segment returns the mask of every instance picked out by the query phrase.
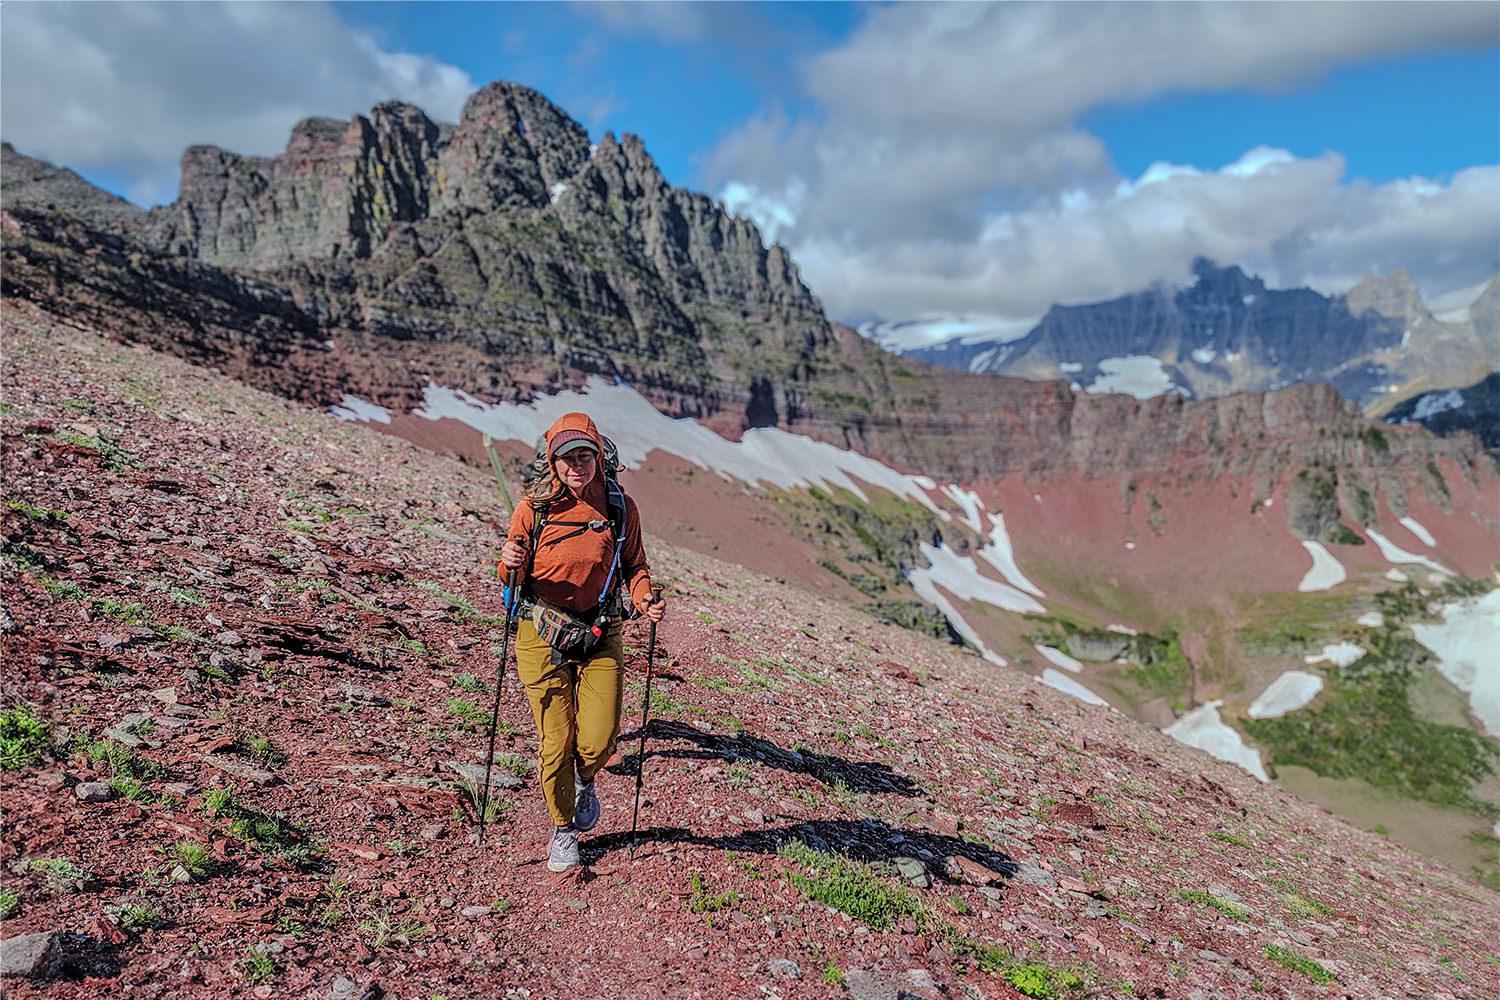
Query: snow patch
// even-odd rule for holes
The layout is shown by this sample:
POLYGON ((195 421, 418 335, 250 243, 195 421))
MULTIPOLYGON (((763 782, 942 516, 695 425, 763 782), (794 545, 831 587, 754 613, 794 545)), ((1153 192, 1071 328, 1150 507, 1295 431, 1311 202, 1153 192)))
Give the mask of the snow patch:
POLYGON ((1055 665, 1076 674, 1082 672, 1082 664, 1078 661, 1062 651, 1054 647, 1043 645, 1035 645, 1034 647, 1042 656, 1055 665))
POLYGON ((1207 365, 1211 363, 1217 355, 1216 349, 1208 348, 1199 348, 1191 351, 1191 356, 1195 362, 1201 365, 1207 365))
POLYGON ((341 403, 330 407, 328 413, 340 419, 351 421, 371 421, 388 425, 391 421, 390 411, 385 408, 365 401, 355 396, 347 394, 342 397, 341 403))
POLYGON ((1121 634, 1133 636, 1139 634, 1137 630, 1120 624, 1111 624, 1106 627, 1106 631, 1121 634))
POLYGON ((1347 641, 1336 644, 1325 645, 1321 653, 1304 656, 1304 662, 1310 665, 1322 662, 1328 662, 1339 667, 1346 667, 1359 660, 1366 654, 1366 650, 1357 644, 1347 641))
POLYGON ((981 352, 972 358, 968 366, 968 371, 972 373, 980 373, 984 372, 988 364, 995 356, 1001 352, 1001 347, 998 346, 981 352))
POLYGON ((1303 708, 1310 703, 1323 688, 1324 680, 1320 675, 1301 671, 1291 670, 1285 672, 1263 691, 1248 708, 1247 714, 1254 719, 1276 718, 1289 712, 1303 708))
POLYGON ((974 491, 964 489, 956 484, 948 484, 942 488, 942 493, 955 503, 964 513, 966 523, 977 533, 983 533, 983 528, 981 517, 981 511, 984 506, 983 502, 974 491))
POLYGON ((1408 575, 1399 570, 1393 568, 1388 570, 1383 576, 1388 580, 1399 583, 1405 583, 1409 581, 1408 575))
POLYGON ((921 488, 930 491, 937 489, 937 483, 929 477, 918 475, 912 477, 912 481, 921 488))
POLYGON ((1147 356, 1128 356, 1104 359, 1097 364, 1101 374, 1085 389, 1089 394, 1122 393, 1141 399, 1151 398, 1178 389, 1166 372, 1159 358, 1147 356))
POLYGON ((1010 611, 1026 614, 1045 614, 1045 608, 1030 596, 1007 584, 982 576, 972 557, 958 555, 946 547, 940 548, 921 541, 918 548, 931 565, 927 568, 910 571, 909 577, 920 595, 924 590, 940 586, 961 600, 976 600, 1010 611))
POLYGON ((1416 537, 1429 547, 1435 546, 1435 540, 1428 530, 1413 518, 1403 517, 1398 521, 1416 537))
POLYGON ((1409 419, 1419 421, 1424 421, 1441 413, 1462 408, 1464 404, 1463 395, 1457 390, 1450 390, 1443 393, 1429 393, 1419 399, 1409 419))
POLYGON ((991 514, 990 519, 993 526, 989 536, 990 545, 978 550, 978 556, 995 568, 1005 580, 1018 589, 1039 597, 1046 596, 1020 570, 1015 561, 1013 547, 1001 514, 991 514))
POLYGON ((1128 541, 1123 544, 1127 550, 1134 550, 1137 544, 1133 541, 1128 541))
POLYGON ((1438 657, 1438 670, 1457 687, 1469 695, 1471 709, 1490 735, 1500 735, 1500 588, 1476 599, 1472 598, 1442 606, 1442 624, 1415 623, 1410 626, 1414 638, 1438 657))
POLYGON ((1058 365, 1060 372, 1071 374, 1080 372, 1085 368, 1083 364, 1075 362, 1062 362, 1058 365))
POLYGON ((1320 542, 1303 540, 1302 544, 1313 560, 1312 566, 1305 574, 1298 586, 1298 592, 1328 590, 1347 579, 1345 568, 1320 542))
POLYGON ((1264 783, 1268 780, 1258 751, 1245 745, 1239 733, 1221 720, 1218 711, 1221 701, 1215 699, 1184 715, 1162 732, 1186 745, 1201 749, 1222 761, 1237 765, 1264 783))
POLYGON ((500 440, 515 440, 531 446, 557 418, 568 412, 586 411, 617 446, 621 461, 628 467, 639 467, 653 450, 662 450, 724 477, 784 488, 813 485, 846 489, 862 499, 868 499, 855 479, 917 502, 936 513, 942 513, 915 477, 907 476, 862 455, 774 428, 747 430, 741 443, 729 442, 692 419, 669 419, 631 388, 591 376, 582 392, 569 391, 537 398, 530 404, 487 404, 463 392, 430 384, 424 391, 424 402, 415 415, 434 420, 450 417, 500 440))
POLYGON ((1382 613, 1378 611, 1371 611, 1363 614, 1356 619, 1356 624, 1373 628, 1381 628, 1384 624, 1384 617, 1382 613))
POLYGON ((1246 306, 1252 305, 1256 300, 1256 295, 1252 294, 1246 294, 1242 296, 1242 304, 1246 306))
POLYGON ((550 202, 555 204, 562 194, 567 190, 568 186, 565 182, 557 182, 549 187, 550 202))
POLYGON ((1434 571, 1451 576, 1453 572, 1440 564, 1426 557, 1409 553, 1395 545, 1379 532, 1372 529, 1367 529, 1368 536, 1374 540, 1382 555, 1388 562, 1397 563, 1414 563, 1426 566, 1434 571))
POLYGON ((1073 678, 1048 667, 1036 680, 1046 685, 1071 696, 1083 702, 1099 706, 1107 706, 1106 701, 1073 678))
POLYGON ((1023 613, 1044 613, 1045 609, 1030 597, 1007 585, 980 575, 972 557, 961 557, 946 548, 938 548, 924 542, 919 544, 921 552, 931 565, 927 568, 912 570, 908 573, 908 579, 917 595, 940 610, 957 633, 977 648, 985 659, 1003 666, 1008 662, 988 647, 978 633, 963 617, 957 606, 946 596, 950 593, 959 600, 975 600, 1008 610, 1023 613))

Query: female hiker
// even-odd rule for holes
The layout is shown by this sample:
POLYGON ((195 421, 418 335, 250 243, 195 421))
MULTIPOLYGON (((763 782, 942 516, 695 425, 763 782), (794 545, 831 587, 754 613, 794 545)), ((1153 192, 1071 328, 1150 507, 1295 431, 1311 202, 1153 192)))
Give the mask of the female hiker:
POLYGON ((604 467, 603 440, 591 418, 579 412, 560 417, 545 435, 547 471, 526 488, 513 516, 499 562, 523 595, 515 646, 518 674, 527 691, 539 733, 539 785, 555 826, 548 852, 548 869, 559 874, 579 865, 578 833, 593 829, 601 812, 593 781, 613 751, 620 730, 623 672, 621 625, 628 602, 654 623, 663 620, 666 604, 653 593, 637 508, 604 467))

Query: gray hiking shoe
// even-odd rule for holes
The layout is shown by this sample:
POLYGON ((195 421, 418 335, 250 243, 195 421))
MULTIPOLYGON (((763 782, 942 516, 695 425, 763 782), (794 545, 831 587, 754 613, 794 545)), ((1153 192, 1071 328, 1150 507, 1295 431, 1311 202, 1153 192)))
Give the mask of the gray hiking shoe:
POLYGON ((598 822, 601 810, 599 801, 595 793, 593 779, 581 783, 575 778, 575 811, 574 828, 580 832, 590 831, 598 822))
POLYGON ((578 866, 580 861, 577 833, 574 828, 555 828, 548 850, 548 870, 554 873, 566 872, 578 866))

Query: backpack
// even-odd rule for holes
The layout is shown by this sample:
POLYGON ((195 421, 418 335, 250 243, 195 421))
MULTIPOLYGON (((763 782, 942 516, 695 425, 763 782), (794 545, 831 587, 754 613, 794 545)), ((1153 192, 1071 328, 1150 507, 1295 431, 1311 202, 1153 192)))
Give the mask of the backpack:
MULTIPOLYGON (((609 526, 615 540, 614 555, 608 576, 593 613, 596 619, 601 612, 625 618, 635 618, 634 607, 623 599, 615 578, 623 545, 626 523, 626 495, 618 482, 617 473, 623 468, 615 444, 602 434, 603 448, 601 463, 605 478, 609 526)), ((522 481, 522 496, 536 482, 551 474, 547 453, 547 441, 544 435, 537 442, 534 460, 524 471, 522 481)), ((548 522, 549 504, 533 505, 535 517, 530 540, 530 557, 533 562, 543 529, 548 522)), ((555 525, 574 528, 572 532, 554 541, 560 541, 596 527, 594 522, 559 522, 555 525)), ((509 607, 519 607, 533 602, 521 594, 511 595, 507 587, 504 599, 509 607)), ((531 578, 531 568, 528 564, 527 580, 531 578)), ((530 613, 523 607, 522 614, 530 613)))

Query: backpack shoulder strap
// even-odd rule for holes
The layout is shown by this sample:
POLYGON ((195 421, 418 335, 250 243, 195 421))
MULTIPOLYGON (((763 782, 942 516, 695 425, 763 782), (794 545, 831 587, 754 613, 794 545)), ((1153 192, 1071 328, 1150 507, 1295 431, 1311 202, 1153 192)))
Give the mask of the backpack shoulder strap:
POLYGON ((530 544, 528 553, 527 576, 528 585, 534 574, 534 564, 537 547, 550 510, 550 503, 532 503, 533 513, 533 524, 530 537, 530 544))

